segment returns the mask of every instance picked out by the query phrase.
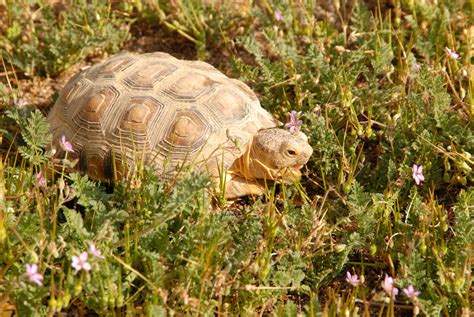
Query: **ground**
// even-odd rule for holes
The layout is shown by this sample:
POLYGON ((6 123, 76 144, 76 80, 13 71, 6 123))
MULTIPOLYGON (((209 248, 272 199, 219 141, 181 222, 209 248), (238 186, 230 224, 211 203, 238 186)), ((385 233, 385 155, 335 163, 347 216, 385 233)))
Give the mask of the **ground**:
POLYGON ((338 1, 173 1, 165 2, 133 1, 112 2, 109 7, 100 1, 37 1, 0 2, 1 97, 0 240, 0 309, 22 315, 47 315, 71 313, 80 315, 133 314, 294 315, 422 315, 469 316, 473 306, 472 261, 474 192, 472 169, 474 165, 472 58, 472 5, 467 1, 348 1, 341 7, 338 1), (248 197, 226 204, 211 196, 208 176, 193 173, 171 184, 144 170, 139 182, 112 184, 93 182, 84 176, 51 169, 55 161, 46 150, 50 144, 45 117, 70 76, 120 51, 143 52, 163 51, 184 59, 207 61, 229 76, 244 81, 257 93, 263 107, 284 123, 290 110, 301 111, 302 129, 309 137, 314 152, 300 183, 278 186, 261 197, 248 197), (87 252, 91 271, 75 270, 71 265, 72 257, 87 252), (391 276, 399 293, 392 301, 381 283, 391 276), (24 265, 36 263, 44 285, 38 285, 24 265), (412 165, 422 166, 423 180, 417 184, 412 165), (347 271, 361 279, 355 287, 346 280, 347 271), (422 294, 412 297, 404 291, 411 285, 422 294), (93 254, 91 245, 101 251, 105 259, 93 254))

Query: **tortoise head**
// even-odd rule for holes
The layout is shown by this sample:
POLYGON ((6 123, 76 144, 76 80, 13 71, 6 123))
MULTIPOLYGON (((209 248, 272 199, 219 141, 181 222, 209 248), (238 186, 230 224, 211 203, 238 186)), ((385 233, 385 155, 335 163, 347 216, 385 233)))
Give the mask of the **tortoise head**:
POLYGON ((278 128, 272 128, 268 129, 263 129, 257 132, 254 136, 249 149, 248 165, 243 168, 243 177, 254 179, 280 180, 286 182, 291 182, 300 178, 301 174, 300 170, 308 161, 313 151, 305 134, 301 132, 292 132, 278 128))

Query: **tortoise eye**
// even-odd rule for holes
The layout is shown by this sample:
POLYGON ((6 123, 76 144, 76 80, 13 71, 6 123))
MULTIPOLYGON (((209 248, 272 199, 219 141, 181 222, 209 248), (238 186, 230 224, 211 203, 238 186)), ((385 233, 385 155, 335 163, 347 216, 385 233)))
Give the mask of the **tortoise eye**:
POLYGON ((296 156, 297 152, 293 150, 287 150, 286 152, 287 156, 292 157, 296 156))

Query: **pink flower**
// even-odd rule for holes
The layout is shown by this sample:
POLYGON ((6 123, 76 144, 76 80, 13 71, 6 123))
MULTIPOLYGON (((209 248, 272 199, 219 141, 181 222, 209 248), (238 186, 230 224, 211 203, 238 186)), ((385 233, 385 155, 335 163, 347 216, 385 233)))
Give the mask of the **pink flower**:
POLYGON ((46 181, 44 177, 43 176, 42 171, 41 171, 36 175, 36 179, 39 186, 46 186, 46 181))
POLYGON ((28 104, 29 103, 24 100, 20 99, 14 102, 15 106, 19 107, 20 108, 24 107, 28 105, 28 104))
POLYGON ((349 271, 347 271, 346 276, 346 282, 347 282, 351 285, 355 287, 359 284, 360 281, 358 275, 354 274, 353 276, 349 271))
POLYGON ((417 72, 420 71, 421 67, 422 66, 418 63, 414 62, 412 65, 412 67, 413 71, 417 72))
POLYGON ((460 58, 459 54, 458 54, 453 50, 449 49, 451 48, 445 47, 445 50, 449 57, 456 60, 460 58))
POLYGON ((414 179, 416 184, 419 185, 421 181, 424 181, 424 174, 423 176, 422 171, 423 167, 421 165, 419 166, 415 164, 414 163, 412 169, 413 175, 412 173, 413 179, 414 179))
POLYGON ((81 270, 90 271, 91 269, 91 265, 87 262, 88 254, 87 252, 83 252, 79 256, 72 256, 72 267, 77 271, 81 270))
POLYGON ((42 281, 44 277, 39 273, 38 272, 38 268, 37 264, 26 264, 26 274, 29 280, 34 283, 38 285, 39 286, 43 286, 42 281))
POLYGON ((274 16, 276 21, 280 21, 284 18, 283 17, 280 11, 275 11, 274 16))
POLYGON ((393 285, 394 281, 393 278, 387 275, 385 275, 385 278, 383 282, 382 283, 382 287, 389 296, 393 296, 393 298, 397 295, 398 295, 399 290, 393 285))
POLYGON ((296 132, 300 130, 300 126, 302 125, 302 120, 300 120, 299 121, 298 116, 301 115, 301 112, 299 112, 292 110, 292 111, 288 113, 290 117, 289 121, 285 124, 285 128, 287 128, 292 132, 296 132))
POLYGON ((414 298, 418 297, 421 293, 420 291, 415 291, 415 290, 411 284, 408 288, 403 288, 403 292, 405 293, 408 298, 414 298))
POLYGON ((71 143, 67 141, 65 135, 62 135, 61 140, 60 140, 63 147, 65 151, 70 152, 74 152, 73 147, 71 143))
POLYGON ((89 247, 89 253, 95 257, 99 259, 103 259, 106 258, 102 255, 100 250, 96 248, 94 244, 92 242, 89 247))

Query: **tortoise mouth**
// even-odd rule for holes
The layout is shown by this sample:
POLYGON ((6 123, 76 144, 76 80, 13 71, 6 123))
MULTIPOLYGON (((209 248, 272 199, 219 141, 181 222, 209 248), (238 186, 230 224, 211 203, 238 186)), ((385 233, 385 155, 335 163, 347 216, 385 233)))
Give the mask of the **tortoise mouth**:
POLYGON ((302 169, 304 165, 303 164, 299 164, 297 165, 293 165, 292 167, 293 169, 298 171, 302 169))
POLYGON ((300 172, 301 168, 305 165, 303 165, 297 164, 299 165, 294 165, 290 166, 285 169, 281 170, 279 174, 275 177, 272 178, 275 180, 283 181, 285 183, 291 183, 300 179, 302 175, 301 170, 300 172))

